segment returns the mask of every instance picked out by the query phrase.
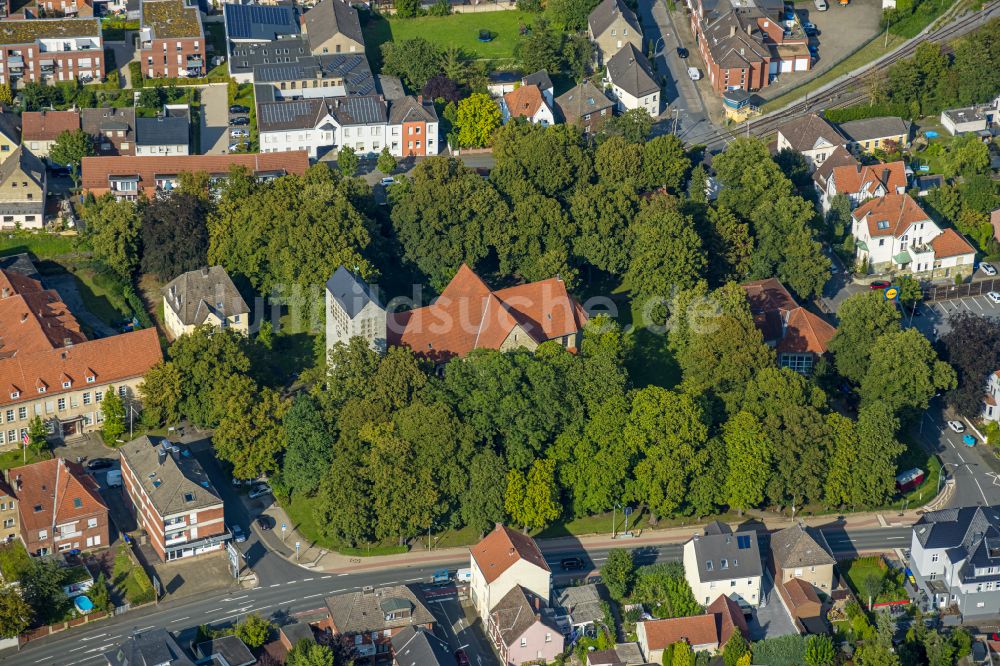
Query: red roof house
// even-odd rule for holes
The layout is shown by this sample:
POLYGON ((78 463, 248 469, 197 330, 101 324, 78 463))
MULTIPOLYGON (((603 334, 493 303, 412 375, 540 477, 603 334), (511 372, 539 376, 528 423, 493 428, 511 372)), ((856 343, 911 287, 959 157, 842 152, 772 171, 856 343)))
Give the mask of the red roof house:
POLYGON ((780 367, 789 367, 804 374, 809 374, 816 359, 827 351, 829 341, 837 330, 818 316, 798 305, 786 288, 775 277, 751 282, 743 285, 756 326, 762 332, 765 342, 776 350, 780 367))

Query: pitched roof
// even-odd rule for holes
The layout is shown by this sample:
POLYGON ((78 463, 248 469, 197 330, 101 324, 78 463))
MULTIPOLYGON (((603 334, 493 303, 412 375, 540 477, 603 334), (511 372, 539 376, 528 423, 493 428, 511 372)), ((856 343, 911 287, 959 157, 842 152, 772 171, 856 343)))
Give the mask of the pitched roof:
POLYGON ((556 625, 552 622, 550 609, 542 607, 541 600, 519 585, 515 585, 496 603, 490 611, 490 619, 491 625, 495 625, 505 645, 513 645, 532 626, 538 621, 556 630, 556 625))
POLYGON ((346 313, 348 317, 352 319, 367 306, 369 302, 374 302, 378 308, 384 309, 377 295, 365 281, 357 277, 353 273, 343 266, 339 266, 332 276, 326 283, 326 289, 328 293, 340 306, 346 313))
POLYGON ((612 83, 631 95, 638 98, 657 92, 660 87, 657 81, 655 72, 648 60, 630 41, 607 61, 607 68, 608 76, 612 83))
POLYGON ((784 333, 776 348, 779 353, 795 353, 810 352, 821 355, 827 351, 828 344, 836 332, 836 328, 831 325, 818 316, 802 307, 798 307, 787 314, 784 333))
POLYGON ((423 625, 435 622, 435 618, 422 601, 422 596, 414 585, 397 585, 334 595, 326 598, 326 604, 337 633, 349 635, 358 633, 379 632, 389 629, 423 625), (390 608, 395 610, 394 617, 388 618, 386 611, 390 608), (401 614, 400 610, 409 610, 401 614))
POLYGON ((21 143, 21 118, 20 114, 14 113, 0 106, 0 133, 16 144, 21 143))
POLYGON ((450 666, 454 661, 449 645, 434 634, 422 627, 405 627, 393 636, 391 640, 395 662, 399 666, 450 666))
POLYGON ((294 8, 290 5, 270 5, 225 3, 223 9, 227 37, 231 40, 266 41, 274 40, 279 35, 298 34, 300 29, 294 8))
POLYGON ((721 595, 706 608, 707 612, 716 615, 719 632, 719 641, 720 645, 727 643, 734 631, 739 630, 745 638, 749 637, 749 631, 747 621, 742 609, 738 603, 730 597, 725 595, 721 595))
POLYGON ((343 0, 323 0, 304 14, 305 30, 311 48, 315 51, 320 48, 321 44, 340 34, 362 45, 364 41, 357 10, 343 0))
POLYGON ((892 163, 869 165, 863 166, 859 164, 840 166, 833 169, 832 174, 836 187, 837 193, 850 194, 866 194, 874 197, 875 190, 881 185, 887 194, 896 193, 901 189, 905 190, 907 183, 907 179, 904 162, 900 160, 892 163))
POLYGON ((511 117, 517 117, 532 118, 545 103, 543 96, 539 87, 535 85, 523 85, 502 96, 511 117))
POLYGON ((761 332, 766 342, 775 345, 777 351, 786 353, 807 352, 822 354, 827 351, 828 343, 837 330, 817 315, 798 305, 782 283, 775 278, 768 278, 751 282, 741 285, 746 294, 755 325, 761 332))
MULTIPOLYGON (((377 87, 366 57, 360 53, 323 54, 319 55, 298 55, 292 58, 280 56, 280 52, 295 52, 297 47, 305 48, 302 39, 284 39, 269 45, 253 47, 241 46, 235 50, 231 67, 234 73, 252 72, 255 84, 270 83, 272 87, 288 81, 320 81, 327 80, 332 84, 325 87, 326 94, 330 97, 361 95, 371 95, 377 93, 377 87), (242 55, 235 55, 237 51, 242 55)), ((265 92, 273 95, 274 91, 255 86, 258 103, 263 101, 261 93, 265 92)))
POLYGON ((692 541, 698 572, 694 572, 700 582, 720 581, 761 576, 763 571, 757 535, 754 531, 732 533, 715 534, 707 533, 695 536, 692 541))
POLYGON ((438 122, 438 117, 432 101, 417 98, 413 96, 405 96, 398 99, 389 101, 389 115, 388 122, 392 125, 399 125, 405 122, 438 122))
POLYGON ((635 13, 627 6, 623 0, 604 0, 592 10, 588 18, 588 24, 594 37, 600 37, 617 19, 624 19, 637 33, 642 34, 641 26, 635 13))
POLYGON ((240 638, 234 635, 226 635, 197 644, 195 648, 196 653, 201 655, 205 658, 210 658, 217 655, 225 661, 214 660, 209 662, 209 666, 251 666, 257 663, 256 658, 240 638))
POLYGON ((651 651, 664 649, 670 645, 683 640, 694 646, 719 644, 718 619, 714 613, 693 616, 646 621, 638 623, 644 626, 646 638, 647 649, 651 651))
POLYGON ((950 228, 946 228, 937 236, 930 241, 936 259, 947 257, 959 256, 969 254, 974 254, 975 250, 961 234, 950 228))
POLYGON ((702 22, 702 30, 712 60, 722 68, 747 68, 760 65, 765 59, 770 57, 770 52, 755 21, 759 13, 755 10, 746 15, 731 9, 720 15, 714 12, 707 12, 702 22))
POLYGON ((107 512, 107 507, 99 493, 99 486, 92 476, 88 475, 79 464, 61 458, 51 459, 12 469, 8 472, 18 500, 23 530, 51 529, 55 525, 71 522, 77 519, 107 512))
POLYGON ((76 111, 58 111, 45 110, 37 112, 22 112, 22 136, 24 141, 54 141, 62 132, 80 129, 80 114, 76 111))
POLYGON ((833 146, 845 144, 846 139, 839 130, 823 118, 813 112, 790 121, 779 127, 778 131, 790 145, 791 149, 800 152, 811 150, 825 144, 833 146))
POLYGON ((82 128, 89 134, 96 135, 104 131, 133 131, 135 124, 135 109, 131 107, 123 108, 107 107, 103 108, 86 108, 80 110, 82 128))
POLYGON ((783 584, 788 596, 792 603, 793 607, 799 607, 807 603, 812 603, 817 604, 821 603, 817 593, 812 585, 800 578, 793 578, 783 584))
POLYGON ((836 167, 855 167, 860 164, 849 151, 843 145, 837 145, 830 154, 816 169, 813 173, 812 177, 822 190, 826 191, 828 180, 836 167))
POLYGON ((589 80, 584 80, 554 100, 556 106, 560 111, 567 122, 571 122, 588 114, 599 112, 603 109, 611 109, 614 103, 589 80))
POLYGON ((494 292, 467 266, 463 264, 447 287, 432 305, 408 311, 391 313, 387 322, 389 343, 398 346, 405 345, 423 356, 443 360, 456 356, 463 356, 477 348, 498 349, 517 326, 537 342, 575 334, 583 328, 587 318, 582 308, 568 293, 562 280, 554 278, 499 290, 494 292))
POLYGON ((562 609, 566 615, 571 617, 572 623, 576 625, 592 622, 599 622, 603 620, 602 600, 596 584, 589 584, 585 585, 576 585, 565 587, 559 590, 553 602, 553 606, 562 609))
MULTIPOLYGON (((45 184, 45 166, 37 156, 22 145, 17 147, 13 153, 0 165, 0 183, 4 183, 16 175, 17 179, 22 181, 22 175, 28 177, 34 185, 40 188, 45 184)), ((37 203, 44 204, 44 200, 37 203)))
POLYGON ((498 522, 495 529, 481 541, 470 549, 473 558, 488 584, 493 583, 511 566, 518 561, 524 560, 548 572, 550 570, 542 554, 534 540, 530 536, 511 530, 498 522))
POLYGON ((188 118, 180 116, 168 116, 166 117, 147 118, 141 117, 136 119, 136 143, 145 146, 182 145, 189 143, 189 132, 190 126, 188 118))
MULTIPOLYGON (((0 298, 0 359, 5 359, 18 355, 25 355, 87 342, 78 323, 56 292, 51 290, 41 290, 37 289, 0 298)), ((0 283, 13 285, 26 279, 3 271, 0 283)))
POLYGON ((174 310, 183 325, 201 325, 210 313, 217 314, 221 320, 236 314, 245 314, 249 312, 249 308, 223 267, 213 266, 183 273, 161 289, 167 304, 174 310))
POLYGON ((911 123, 898 117, 875 117, 845 122, 839 125, 840 132, 850 140, 859 143, 866 141, 901 135, 909 136, 911 123))
POLYGON ((835 560, 830 552, 830 548, 822 532, 797 524, 771 534, 771 550, 783 568, 796 568, 808 566, 821 566, 835 564, 835 560))
POLYGON ((194 664, 185 654, 171 634, 162 628, 153 628, 133 635, 125 640, 116 648, 104 654, 109 666, 194 666, 194 664))
POLYGON ((544 69, 543 69, 524 77, 521 81, 522 85, 535 85, 544 91, 554 87, 548 72, 544 69))
POLYGON ((199 462, 192 456, 187 448, 160 437, 140 436, 121 447, 121 457, 142 487, 152 506, 162 517, 222 505, 223 500, 199 462))
POLYGON ((868 237, 893 236, 898 237, 904 234, 912 224, 930 220, 929 215, 907 194, 893 194, 871 199, 863 203, 851 213, 854 219, 860 221, 867 217, 868 237))

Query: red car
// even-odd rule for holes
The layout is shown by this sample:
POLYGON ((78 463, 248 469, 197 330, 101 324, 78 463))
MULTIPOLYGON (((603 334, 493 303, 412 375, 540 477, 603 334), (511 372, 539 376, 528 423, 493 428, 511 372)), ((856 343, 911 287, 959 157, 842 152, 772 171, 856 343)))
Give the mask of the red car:
POLYGON ((891 286, 891 282, 880 280, 871 282, 868 289, 873 290, 880 290, 885 289, 891 286))
POLYGON ((469 666, 470 662, 468 657, 463 649, 460 649, 455 652, 455 657, 457 666, 469 666))

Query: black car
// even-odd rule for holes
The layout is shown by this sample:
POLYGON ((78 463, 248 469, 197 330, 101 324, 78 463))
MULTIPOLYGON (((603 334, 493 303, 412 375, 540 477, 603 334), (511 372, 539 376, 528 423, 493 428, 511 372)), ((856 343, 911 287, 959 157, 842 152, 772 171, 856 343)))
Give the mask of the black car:
POLYGON ((232 114, 248 114, 250 109, 248 107, 241 105, 234 105, 229 107, 229 112, 232 114))
POLYGON ((260 530, 265 531, 272 529, 273 525, 272 519, 268 516, 264 515, 259 515, 255 520, 257 526, 260 530))
POLYGON ((231 119, 230 124, 234 126, 243 126, 249 124, 249 118, 244 116, 238 117, 231 119))
POLYGON ((111 468, 114 464, 113 460, 105 458, 96 458, 89 461, 86 466, 89 471, 94 471, 111 468))
POLYGON ((676 51, 679 58, 686 59, 689 55, 689 53, 687 49, 683 47, 678 47, 676 51))
POLYGON ((560 563, 562 569, 567 571, 574 570, 579 570, 584 568, 584 561, 578 557, 563 558, 560 563))

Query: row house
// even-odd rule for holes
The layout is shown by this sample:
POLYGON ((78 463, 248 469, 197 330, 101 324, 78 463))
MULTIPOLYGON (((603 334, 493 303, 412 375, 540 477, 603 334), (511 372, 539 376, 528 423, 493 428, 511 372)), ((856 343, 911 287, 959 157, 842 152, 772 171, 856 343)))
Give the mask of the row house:
POLYGON ((100 495, 98 483, 79 465, 62 458, 54 458, 29 465, 13 468, 6 472, 7 483, 16 495, 20 536, 29 554, 41 556, 73 550, 89 550, 110 545, 108 509, 100 495))
POLYGON ((377 588, 368 586, 359 591, 337 594, 326 599, 328 617, 318 625, 352 645, 355 664, 373 664, 393 657, 394 647, 393 638, 409 630, 424 630, 433 631, 436 621, 434 616, 425 604, 422 593, 416 585, 391 585, 377 588))
POLYGON ((85 83, 102 80, 105 74, 103 54, 103 39, 100 21, 92 18, 67 18, 61 19, 5 20, 0 35, 0 84, 16 85, 31 82, 49 84, 62 81, 78 81, 85 83))
POLYGON ((870 272, 896 272, 922 276, 931 279, 972 274, 975 255, 975 250, 964 237, 953 229, 941 229, 909 194, 888 194, 880 198, 868 200, 852 212, 852 231, 855 241, 857 260, 867 264, 870 272))
POLYGON ((110 192, 120 199, 136 199, 141 196, 152 197, 158 192, 171 191, 179 185, 180 174, 206 172, 212 180, 227 178, 232 167, 242 167, 252 173, 260 180, 267 180, 291 174, 303 175, 310 164, 306 152, 290 152, 282 155, 256 154, 161 156, 132 156, 84 157, 81 164, 81 183, 83 190, 91 192, 96 198, 110 192))
POLYGON ((141 22, 139 36, 139 58, 145 78, 174 78, 201 77, 205 75, 205 40, 199 10, 196 4, 189 4, 187 0, 141 0, 140 7, 141 22))
POLYGON ((221 549, 230 536, 224 522, 224 507, 223 500, 200 464, 187 448, 160 437, 142 436, 124 445, 120 450, 123 489, 131 500, 130 508, 138 523, 148 535, 151 545, 163 561, 170 561, 221 549))
POLYGON ((312 53, 317 54, 364 53, 365 47, 358 11, 346 0, 322 0, 304 14, 302 25, 312 53))
POLYGON ((80 110, 81 128, 92 138, 96 155, 103 156, 134 155, 136 150, 135 143, 135 132, 136 122, 135 109, 131 107, 125 108, 89 108, 80 110))
POLYGON ((71 132, 80 129, 80 113, 75 110, 63 111, 43 110, 36 112, 24 112, 21 117, 22 127, 22 141, 37 157, 46 158, 61 133, 68 131, 71 132))

